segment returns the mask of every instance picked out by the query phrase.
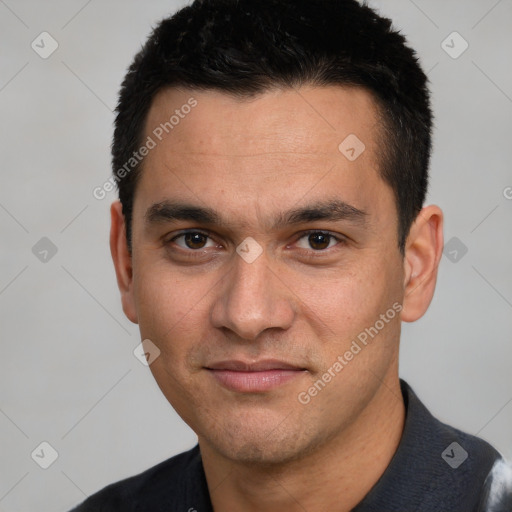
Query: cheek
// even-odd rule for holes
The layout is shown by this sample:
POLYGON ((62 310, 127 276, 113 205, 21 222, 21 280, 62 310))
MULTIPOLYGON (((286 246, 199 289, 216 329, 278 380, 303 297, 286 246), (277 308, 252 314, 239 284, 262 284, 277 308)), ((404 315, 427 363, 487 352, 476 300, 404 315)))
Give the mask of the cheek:
POLYGON ((203 340, 208 339, 206 332, 208 313, 208 288, 204 280, 172 274, 165 268, 160 268, 156 265, 146 265, 135 281, 135 292, 141 337, 152 341, 160 351, 159 355, 149 367, 158 385, 166 398, 186 421, 192 421, 189 417, 191 406, 198 411, 202 406, 200 398, 204 394, 197 386, 193 365, 194 360, 191 356, 203 340))
MULTIPOLYGON (((308 323, 313 326, 318 339, 326 342, 325 349, 334 354, 346 348, 362 332, 374 325, 377 320, 391 308, 395 302, 402 302, 399 290, 400 279, 395 267, 385 263, 383 259, 370 258, 364 262, 360 260, 349 268, 338 268, 332 275, 325 275, 322 279, 300 280, 296 275, 294 290, 303 304, 302 313, 308 323)), ((389 323, 382 332, 393 338, 389 323)))
POLYGON ((144 270, 136 276, 134 287, 134 291, 142 338, 150 338, 162 351, 175 353, 186 350, 189 343, 201 334, 198 330, 204 329, 209 288, 208 280, 170 272, 164 265, 141 265, 144 270), (173 339, 180 342, 174 344, 173 339))

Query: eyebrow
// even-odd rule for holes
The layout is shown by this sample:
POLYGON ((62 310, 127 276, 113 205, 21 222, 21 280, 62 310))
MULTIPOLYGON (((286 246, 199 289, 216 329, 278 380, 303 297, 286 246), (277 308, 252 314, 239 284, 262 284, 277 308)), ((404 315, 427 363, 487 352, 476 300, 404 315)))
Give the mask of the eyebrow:
POLYGON ((178 203, 167 201, 163 201, 154 204, 147 209, 145 216, 146 222, 150 224, 155 223, 160 223, 174 221, 178 220, 191 221, 204 224, 221 224, 221 218, 213 209, 182 203, 178 203))
POLYGON ((363 210, 355 207, 339 199, 335 199, 329 201, 319 202, 279 214, 273 226, 274 229, 284 226, 317 221, 346 221, 355 224, 361 225, 365 224, 367 213, 363 210))
MULTIPOLYGON (((326 221, 346 221, 361 226, 366 223, 367 212, 338 199, 322 201, 284 212, 278 214, 272 225, 272 229, 278 229, 284 226, 312 222, 321 220, 326 221)), ((176 221, 189 221, 202 224, 226 226, 228 222, 222 219, 221 215, 213 209, 190 204, 165 200, 154 204, 147 209, 145 216, 146 223, 151 224, 176 221)))

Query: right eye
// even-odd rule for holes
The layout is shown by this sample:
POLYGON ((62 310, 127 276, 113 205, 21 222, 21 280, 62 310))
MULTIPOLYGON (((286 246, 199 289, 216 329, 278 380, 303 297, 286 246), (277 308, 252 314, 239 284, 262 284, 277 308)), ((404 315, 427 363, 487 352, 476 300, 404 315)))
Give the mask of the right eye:
POLYGON ((197 231, 189 231, 180 234, 172 238, 169 242, 173 242, 181 248, 187 250, 198 250, 205 249, 209 247, 215 247, 216 245, 210 238, 207 234, 197 231), (209 241, 211 245, 207 245, 209 241))

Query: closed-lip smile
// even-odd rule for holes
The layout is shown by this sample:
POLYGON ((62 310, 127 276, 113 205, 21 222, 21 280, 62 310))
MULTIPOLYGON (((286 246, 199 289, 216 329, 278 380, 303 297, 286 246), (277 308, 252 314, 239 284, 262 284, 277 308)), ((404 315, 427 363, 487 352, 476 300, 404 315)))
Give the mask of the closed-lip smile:
POLYGON ((274 359, 267 359, 254 362, 246 362, 239 360, 228 360, 212 363, 205 367, 222 386, 232 391, 243 393, 260 393, 274 389, 305 373, 307 370, 302 367, 282 361, 274 359))

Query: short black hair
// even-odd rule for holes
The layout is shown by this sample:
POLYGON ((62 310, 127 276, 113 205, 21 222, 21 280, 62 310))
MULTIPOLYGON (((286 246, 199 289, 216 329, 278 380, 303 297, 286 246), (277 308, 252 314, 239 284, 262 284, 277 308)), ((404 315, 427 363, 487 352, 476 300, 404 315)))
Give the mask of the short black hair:
POLYGON ((167 87, 184 87, 193 90, 216 90, 242 97, 250 97, 277 87, 287 88, 305 85, 321 86, 334 85, 363 87, 372 95, 379 112, 381 153, 378 157, 380 175, 394 192, 398 214, 398 246, 403 255, 406 239, 412 223, 423 206, 428 186, 428 171, 431 149, 432 114, 427 79, 419 64, 414 50, 408 47, 405 37, 392 27, 391 20, 381 16, 366 4, 353 0, 196 0, 158 24, 130 66, 121 86, 112 145, 113 169, 125 218, 128 244, 131 250, 131 226, 134 195, 143 162, 136 164, 130 172, 119 173, 142 143, 147 115, 156 93, 167 87))

